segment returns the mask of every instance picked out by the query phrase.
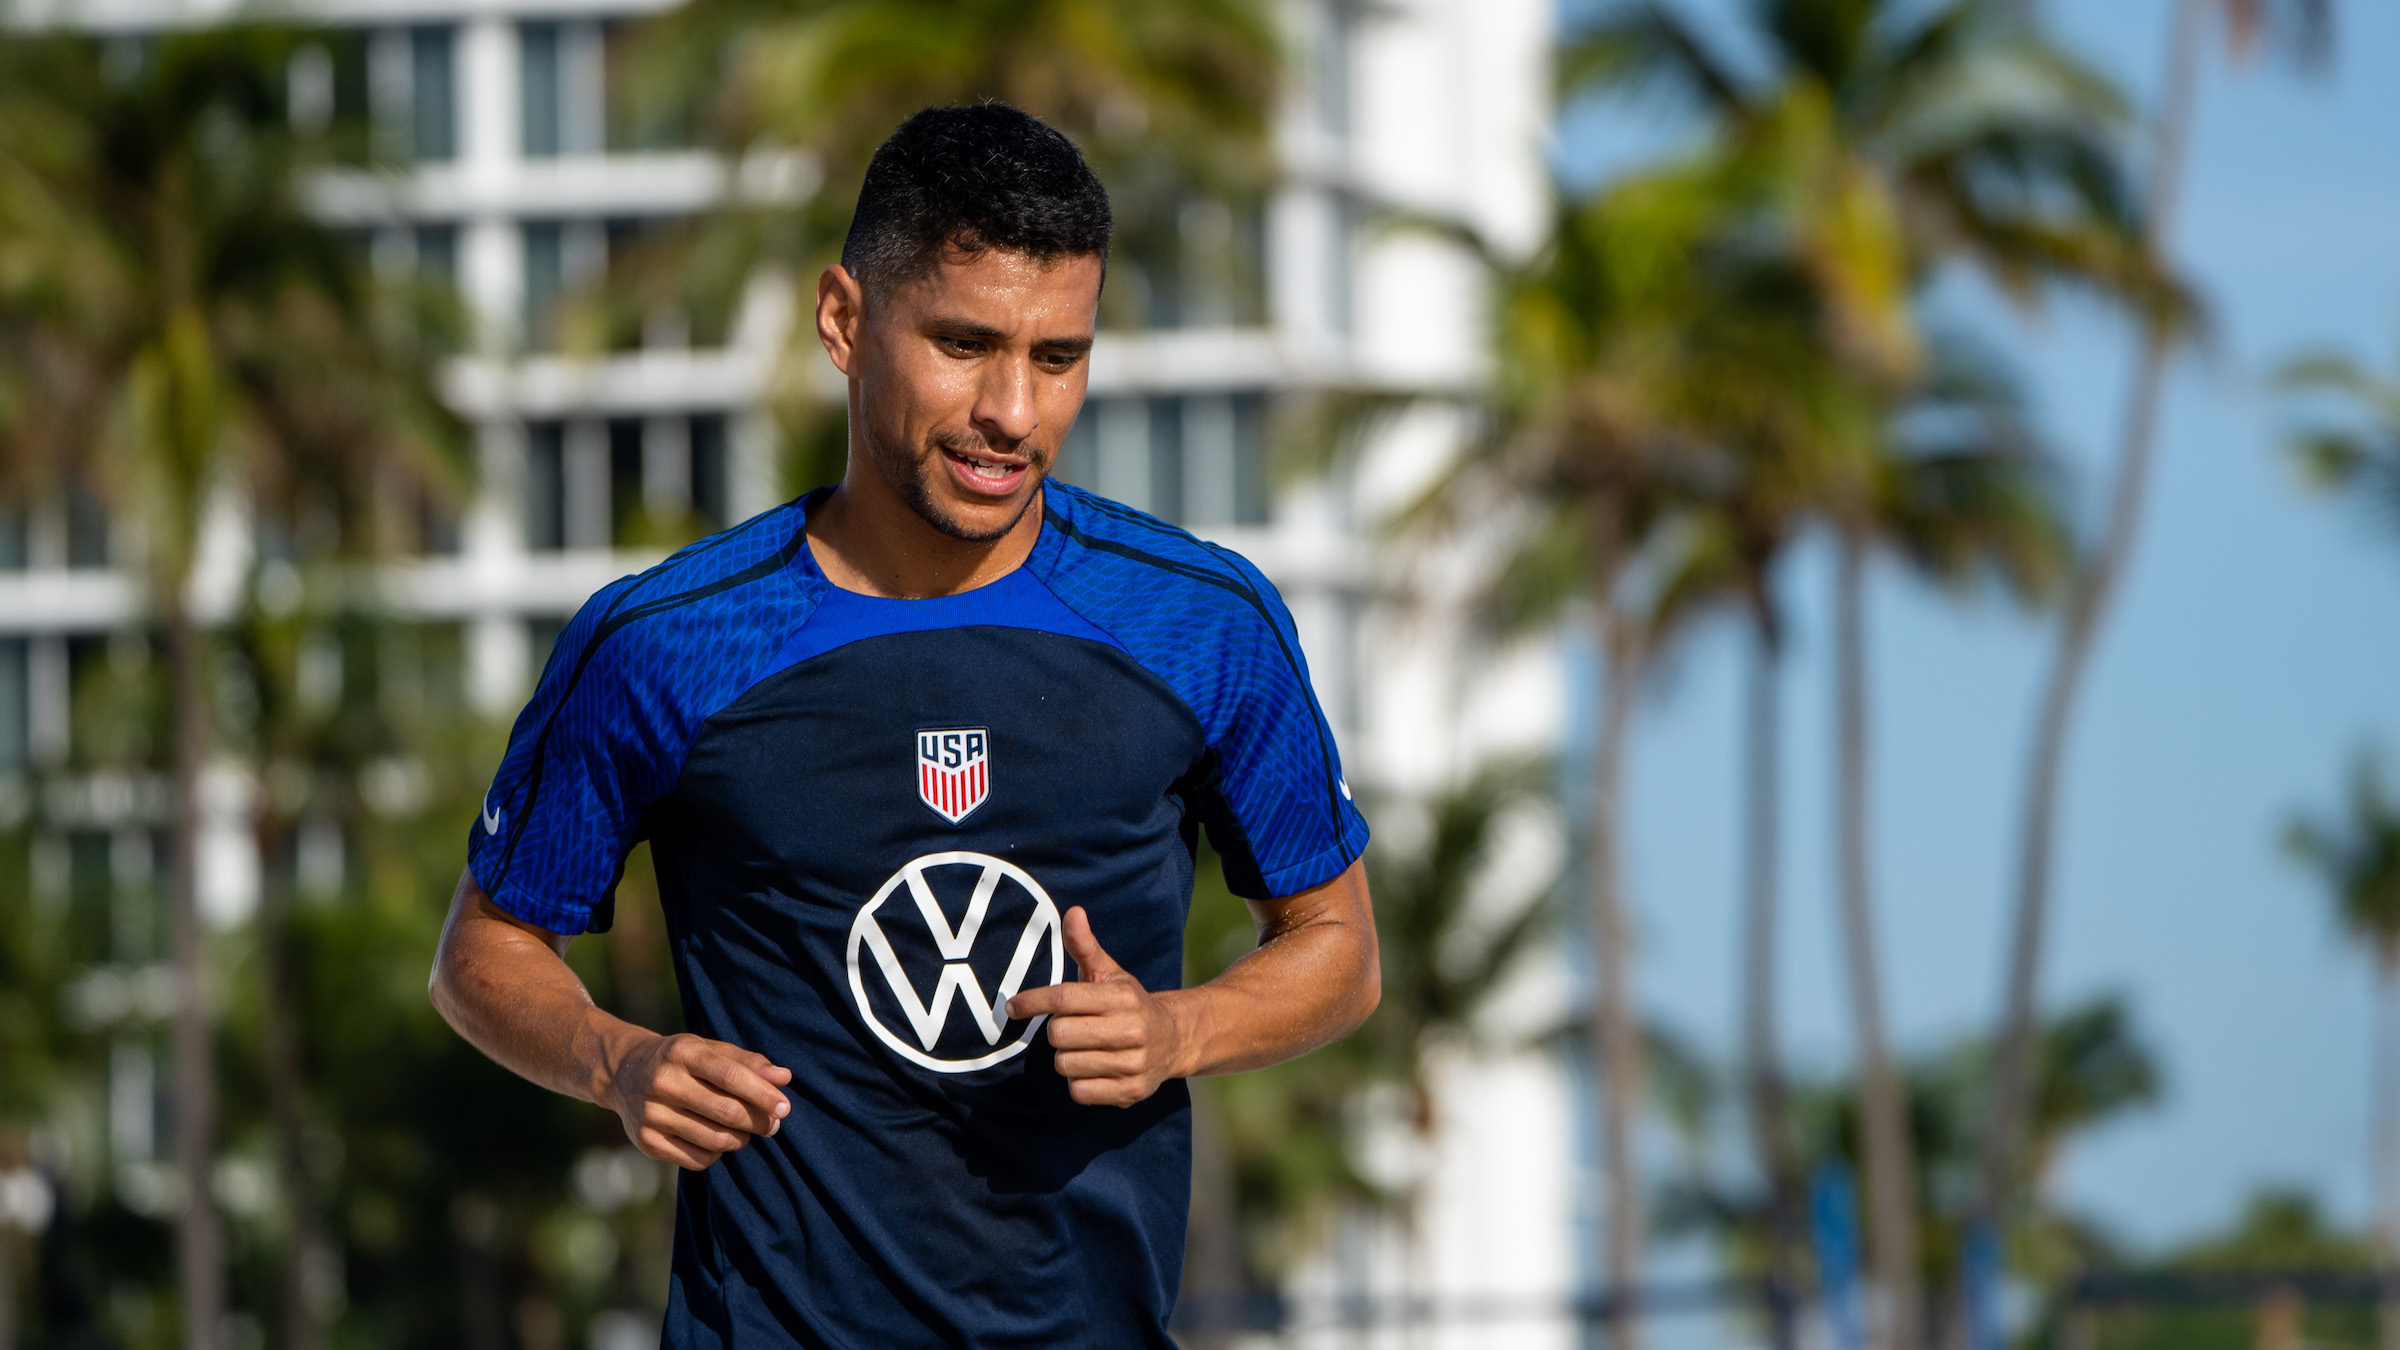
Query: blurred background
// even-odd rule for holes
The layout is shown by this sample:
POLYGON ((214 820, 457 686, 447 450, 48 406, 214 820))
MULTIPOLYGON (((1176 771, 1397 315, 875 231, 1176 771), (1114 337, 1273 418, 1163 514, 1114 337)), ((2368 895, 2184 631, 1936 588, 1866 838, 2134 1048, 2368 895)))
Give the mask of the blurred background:
MULTIPOLYGON (((1120 219, 1088 401, 1055 471, 1249 555, 1283 591, 1370 821, 1386 998, 1361 1034, 1286 1067, 1202 1084, 1179 1339, 1191 1347, 2400 1347, 2400 785, 2382 747, 2400 728, 2400 228, 2400 13, 2327 0, 688 0, 327 0, 257 11, 201 0, 18 0, 0 8, 0 1348, 642 1350, 659 1335, 675 1178, 628 1148, 613 1117, 514 1080, 449 1033, 422 993, 438 926, 506 729, 569 615, 594 589, 842 472, 842 389, 802 319, 875 144, 919 106, 1004 98, 1068 131, 1109 185, 1120 219)), ((636 851, 609 932, 569 952, 604 1007, 663 1031, 680 1019, 649 862, 636 851)), ((1205 980, 1253 943, 1243 909, 1203 865, 1187 973, 1205 980)))

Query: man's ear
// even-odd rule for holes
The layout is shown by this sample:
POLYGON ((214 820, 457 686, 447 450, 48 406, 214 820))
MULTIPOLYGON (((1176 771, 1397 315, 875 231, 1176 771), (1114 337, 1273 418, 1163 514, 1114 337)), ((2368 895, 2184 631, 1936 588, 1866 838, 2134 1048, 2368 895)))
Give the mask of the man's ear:
POLYGON ((847 376, 854 375, 855 355, 865 320, 865 302, 861 285, 841 264, 836 263, 822 272, 817 287, 816 322, 820 339, 834 365, 847 376))

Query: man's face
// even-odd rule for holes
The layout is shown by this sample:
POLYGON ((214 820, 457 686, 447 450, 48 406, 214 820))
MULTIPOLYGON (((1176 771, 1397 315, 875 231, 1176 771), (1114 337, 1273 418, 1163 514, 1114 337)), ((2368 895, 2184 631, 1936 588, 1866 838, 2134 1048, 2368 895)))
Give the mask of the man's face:
POLYGON ((951 253, 930 274, 886 289, 868 301, 846 363, 837 349, 835 359, 855 381, 852 413, 872 470, 930 525, 959 540, 990 541, 1007 534, 1028 509, 1084 399, 1102 275, 1102 259, 1083 255, 1041 264, 1021 254, 992 249, 970 257, 951 253))

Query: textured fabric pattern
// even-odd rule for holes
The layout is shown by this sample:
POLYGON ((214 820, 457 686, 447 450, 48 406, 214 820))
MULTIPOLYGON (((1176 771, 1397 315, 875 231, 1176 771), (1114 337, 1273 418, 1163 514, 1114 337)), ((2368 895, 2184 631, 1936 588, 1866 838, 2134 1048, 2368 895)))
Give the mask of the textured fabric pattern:
POLYGON ((1117 504, 1051 483, 1040 536, 1025 566, 974 592, 917 601, 862 596, 831 587, 805 545, 806 498, 603 590, 567 628, 520 720, 470 842, 473 874, 502 909, 562 934, 604 928, 625 854, 649 835, 686 1029, 749 1048, 795 1071, 783 1128, 682 1181, 665 1343, 672 1350, 778 1345, 1167 1350, 1188 1211, 1190 1100, 1177 1082, 1130 1110, 1078 1106, 1056 1070, 1041 1019, 1005 1017, 1007 993, 1073 978, 1057 936, 1064 912, 1080 906, 1113 958, 1151 989, 1180 983, 1198 829, 1207 829, 1235 892, 1258 899, 1293 894, 1340 876, 1366 845, 1286 607, 1263 577, 1239 557, 1117 504), (928 735, 979 747, 973 803, 929 793, 920 764, 928 735))
POLYGON ((795 501, 688 547, 652 569, 607 586, 584 605, 556 643, 533 697, 519 717, 478 821, 470 829, 468 864, 479 885, 506 911, 554 932, 572 934, 606 927, 615 884, 649 807, 671 789, 704 718, 759 678, 767 662, 813 610, 826 585, 812 570, 791 566, 803 549, 804 504, 795 501))
POLYGON ((1202 724, 1212 761, 1195 797, 1235 893, 1254 899, 1290 895, 1335 878, 1363 853, 1368 828, 1350 800, 1335 743, 1309 682, 1306 664, 1289 612, 1270 583, 1248 561, 1144 514, 1056 481, 1045 487, 1048 527, 1027 565, 1063 602, 1108 634, 1184 699, 1202 724))

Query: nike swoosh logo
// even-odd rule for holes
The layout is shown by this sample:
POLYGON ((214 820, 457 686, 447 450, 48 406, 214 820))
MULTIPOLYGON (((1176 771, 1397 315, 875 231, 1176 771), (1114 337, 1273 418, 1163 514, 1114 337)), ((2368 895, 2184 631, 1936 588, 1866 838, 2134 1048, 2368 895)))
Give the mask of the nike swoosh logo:
POLYGON ((490 809, 488 791, 484 801, 481 819, 487 836, 496 835, 501 825, 502 813, 490 809))
POLYGON ((1351 800, 1353 796, 1352 791, 1345 778, 1337 779, 1337 785, 1341 794, 1345 800, 1351 800))

